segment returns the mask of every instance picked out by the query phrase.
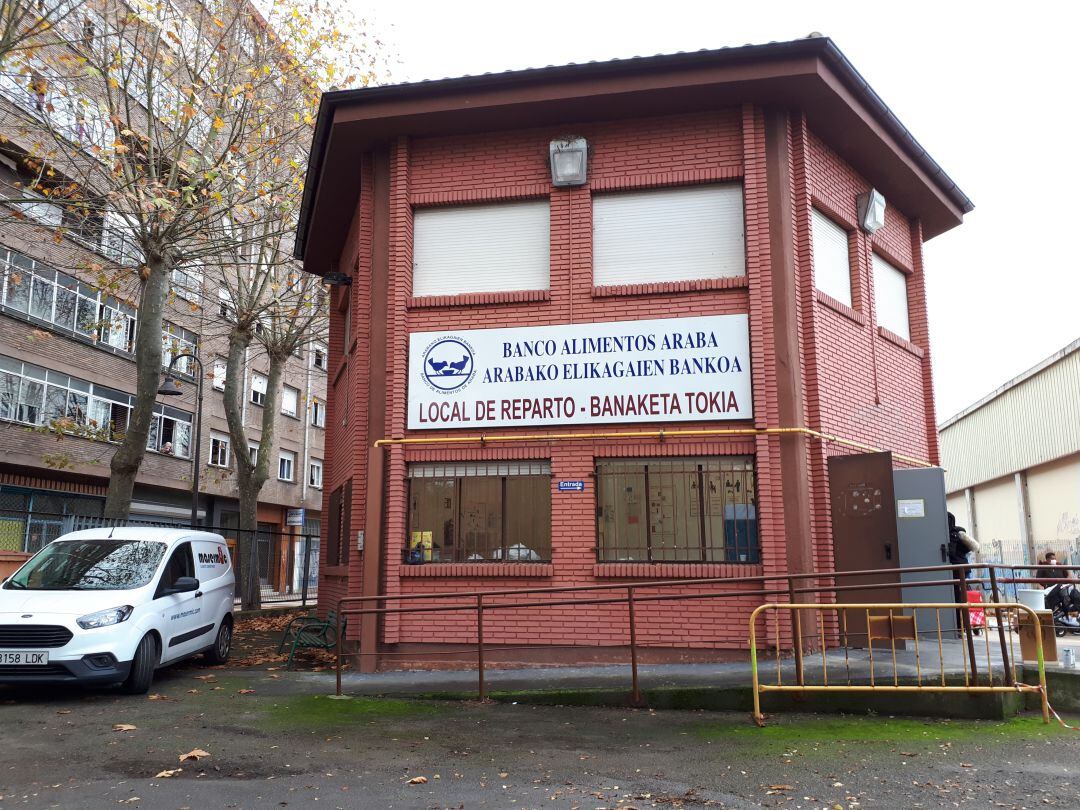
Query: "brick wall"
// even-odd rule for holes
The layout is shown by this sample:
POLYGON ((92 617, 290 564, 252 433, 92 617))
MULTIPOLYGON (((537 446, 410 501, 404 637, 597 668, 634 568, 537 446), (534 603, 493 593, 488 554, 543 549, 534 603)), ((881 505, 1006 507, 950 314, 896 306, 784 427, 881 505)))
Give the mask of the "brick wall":
MULTIPOLYGON (((414 331, 544 325, 734 313, 749 313, 755 417, 751 423, 725 423, 723 427, 778 427, 773 331, 770 240, 763 114, 746 106, 674 117, 565 125, 553 128, 395 141, 390 152, 390 305, 387 344, 388 372, 387 435, 406 438, 407 335, 414 331), (596 289, 592 281, 591 197, 594 192, 715 181, 743 182, 746 218, 747 273, 744 278, 701 284, 649 285, 632 289, 596 289), (551 206, 550 291, 542 295, 499 294, 425 299, 411 298, 412 210, 419 206, 548 196, 551 206), (591 148, 588 186, 552 189, 547 166, 547 141, 568 131, 588 138, 591 148)), ((718 439, 529 442, 489 447, 429 444, 388 449, 382 592, 394 595, 514 587, 580 585, 660 577, 735 576, 787 571, 787 551, 778 437, 758 436, 718 439), (749 454, 756 456, 761 564, 657 565, 597 564, 594 474, 596 457, 749 454), (552 565, 497 564, 404 566, 400 560, 407 530, 406 469, 411 461, 548 458, 552 469, 552 565), (585 480, 585 493, 557 493, 558 479, 585 480)), ((846 222, 855 222, 855 196, 869 185, 793 116, 788 134, 795 246, 798 341, 804 364, 805 419, 808 426, 924 458, 937 456, 929 431, 933 426, 918 224, 891 208, 885 227, 871 241, 859 236, 853 257, 858 283, 855 310, 820 300, 813 287, 809 205, 819 203, 846 222), (869 264, 872 249, 910 272, 912 343, 896 340, 876 328, 869 264)), ((350 294, 357 346, 343 346, 343 315, 336 312, 331 332, 331 377, 327 491, 353 477, 353 535, 363 519, 368 452, 365 446, 368 350, 362 339, 372 291, 367 277, 372 247, 371 159, 360 167, 361 201, 338 265, 359 270, 350 294)), ((493 615, 485 630, 489 643, 625 644, 625 607, 584 606, 493 615)), ((658 646, 745 646, 747 616, 757 600, 750 596, 736 603, 653 603, 638 612, 641 642, 658 646)), ((381 642, 468 642, 476 637, 471 613, 387 616, 381 642)), ((827 484, 824 471, 828 448, 812 441, 807 468, 813 501, 811 523, 816 565, 830 567, 827 484)), ((345 593, 358 593, 362 563, 354 552, 347 571, 325 572, 319 600, 325 609, 345 593)), ((422 431, 424 439, 455 435, 455 431, 422 431)), ((677 429, 680 425, 649 422, 645 429, 677 429)), ((559 432, 585 433, 596 429, 564 427, 559 432)), ((684 592, 701 592, 690 582, 684 592)))

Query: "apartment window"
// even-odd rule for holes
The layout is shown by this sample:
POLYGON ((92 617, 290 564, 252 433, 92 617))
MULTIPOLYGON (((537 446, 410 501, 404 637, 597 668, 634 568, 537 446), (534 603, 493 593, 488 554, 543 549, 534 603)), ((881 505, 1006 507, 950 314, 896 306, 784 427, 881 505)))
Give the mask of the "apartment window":
POLYGON ((598 557, 601 562, 626 561, 663 562, 727 562, 756 563, 760 561, 753 458, 747 457, 702 457, 692 458, 611 459, 599 462, 596 469, 598 557))
POLYGON ((229 454, 230 443, 228 435, 217 433, 212 431, 210 441, 210 453, 208 463, 212 466, 225 468, 229 467, 230 458, 229 454))
POLYGON ((309 464, 309 474, 308 483, 310 487, 321 489, 323 480, 323 460, 311 458, 309 464))
POLYGON ((296 417, 298 412, 299 390, 287 385, 282 386, 281 407, 281 413, 291 417, 296 417))
POLYGON ((409 469, 409 523, 405 557, 409 562, 524 561, 545 561, 551 558, 551 478, 549 461, 517 461, 509 462, 447 464, 412 464, 409 469))
POLYGON ((278 479, 287 482, 293 482, 295 479, 295 466, 297 455, 295 452, 282 450, 279 454, 279 462, 278 479))
POLYGON ((742 184, 728 183, 640 191, 600 194, 593 197, 593 236, 594 282, 597 286, 670 282, 744 276, 746 272, 742 184))
POLYGON ((218 288, 218 302, 219 316, 224 320, 230 320, 234 315, 235 307, 233 306, 231 294, 226 288, 218 288))
POLYGON ((30 319, 60 329, 86 341, 130 353, 134 347, 136 314, 133 308, 101 293, 71 276, 53 269, 16 251, 0 248, 0 301, 7 310, 25 316, 30 319))
POLYGON ((184 357, 177 362, 175 366, 171 366, 173 359, 184 354, 197 354, 198 348, 198 336, 193 332, 170 322, 164 322, 162 332, 162 367, 167 369, 171 367, 176 372, 193 378, 196 368, 195 361, 190 357, 184 357))
POLYGON ((213 365, 212 380, 212 384, 213 388, 220 391, 224 391, 227 371, 227 361, 222 358, 215 358, 213 365))
POLYGON ((249 444, 248 451, 249 449, 249 456, 250 462, 253 467, 258 464, 259 448, 259 444, 249 444))
POLYGON ((172 272, 172 283, 177 296, 196 304, 201 302, 203 279, 203 270, 200 266, 176 267, 172 272))
POLYGON ((311 419, 311 425, 318 427, 325 427, 326 412, 326 408, 325 404, 316 398, 312 398, 310 405, 311 419))
POLYGON ((328 357, 326 347, 320 344, 313 344, 311 351, 311 359, 312 367, 322 371, 327 371, 328 367, 328 357))
POLYGON ((813 267, 816 288, 836 300, 848 306, 852 306, 852 293, 849 254, 848 231, 815 208, 812 212, 813 267))
POLYGON ((907 280, 907 274, 878 255, 873 254, 873 267, 877 324, 906 340, 910 340, 907 280))
POLYGON ((550 205, 546 200, 477 205, 465 205, 418 209, 414 215, 414 259, 412 292, 414 296, 448 295, 511 290, 549 290, 550 205))
POLYGON ((262 406, 265 402, 268 380, 266 376, 258 373, 253 373, 251 383, 251 402, 256 405, 262 406))
POLYGON ((172 455, 182 458, 191 458, 192 446, 192 414, 159 404, 155 409, 147 444, 147 448, 166 455, 172 455))

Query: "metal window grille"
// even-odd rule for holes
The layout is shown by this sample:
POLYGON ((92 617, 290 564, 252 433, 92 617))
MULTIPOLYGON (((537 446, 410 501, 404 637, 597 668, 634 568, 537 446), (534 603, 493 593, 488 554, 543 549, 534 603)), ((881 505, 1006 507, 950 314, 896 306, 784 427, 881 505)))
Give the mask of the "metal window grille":
POLYGON ((702 457, 686 458, 619 459, 598 462, 596 469, 598 558, 601 562, 622 561, 672 562, 718 562, 759 563, 760 557, 753 457, 702 457))
POLYGON ((409 528, 405 552, 405 561, 412 564, 443 562, 538 562, 551 560, 551 492, 550 463, 546 461, 494 461, 490 462, 413 464, 409 468, 409 528))

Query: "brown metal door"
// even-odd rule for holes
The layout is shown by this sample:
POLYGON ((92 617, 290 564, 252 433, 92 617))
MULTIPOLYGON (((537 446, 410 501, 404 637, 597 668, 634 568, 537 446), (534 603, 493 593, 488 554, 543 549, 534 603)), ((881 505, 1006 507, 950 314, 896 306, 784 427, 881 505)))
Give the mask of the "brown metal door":
MULTIPOLYGON (((894 506, 893 469, 891 452, 830 457, 828 461, 835 566, 836 571, 892 569, 899 568, 898 541, 894 506)), ((846 586, 895 582, 897 587, 839 591, 836 596, 838 602, 862 603, 901 602, 900 575, 879 574, 839 578, 836 584, 846 586)), ((867 638, 866 612, 859 610, 847 611, 846 621, 849 646, 864 646, 867 638)))

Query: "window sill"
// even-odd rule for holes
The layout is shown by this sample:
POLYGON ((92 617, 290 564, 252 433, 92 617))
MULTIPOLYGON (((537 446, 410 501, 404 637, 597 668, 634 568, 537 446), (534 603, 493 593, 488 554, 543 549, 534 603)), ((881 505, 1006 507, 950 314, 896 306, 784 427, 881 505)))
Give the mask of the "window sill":
POLYGON ((411 297, 407 303, 407 308, 429 308, 503 304, 527 302, 545 302, 551 300, 550 290, 514 290, 497 292, 469 293, 455 295, 411 297))
POLYGON ((438 577, 442 578, 455 577, 540 578, 553 576, 554 570, 552 563, 434 563, 416 565, 400 564, 399 569, 399 577, 438 577))
POLYGON ((686 563, 668 562, 660 563, 638 562, 606 562, 593 564, 593 577, 600 578, 644 579, 698 579, 754 576, 762 574, 761 563, 686 563))
POLYGON ((859 312, 848 305, 819 290, 814 290, 817 302, 862 326, 867 325, 867 317, 863 313, 859 312))
POLYGON ((731 277, 671 282, 593 286, 592 293, 593 298, 620 296, 671 294, 699 291, 737 289, 749 288, 749 282, 746 276, 731 277))
POLYGON ((880 337, 890 342, 920 359, 925 356, 925 352, 922 348, 885 328, 885 327, 878 326, 877 330, 880 337))

